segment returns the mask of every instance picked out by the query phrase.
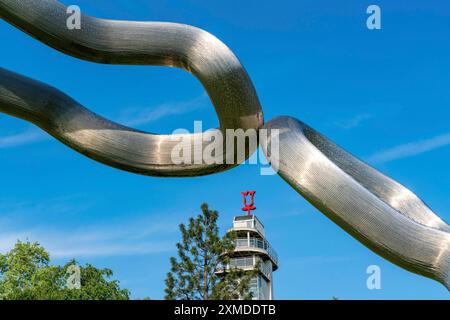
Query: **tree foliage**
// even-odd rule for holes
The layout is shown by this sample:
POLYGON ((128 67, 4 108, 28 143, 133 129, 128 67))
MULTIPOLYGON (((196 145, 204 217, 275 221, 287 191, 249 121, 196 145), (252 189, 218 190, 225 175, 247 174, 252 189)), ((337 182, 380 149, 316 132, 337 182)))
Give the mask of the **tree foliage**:
POLYGON ((4 255, 0 254, 0 299, 7 300, 120 300, 129 299, 129 291, 125 289, 121 289, 118 281, 108 279, 112 277, 113 273, 110 269, 98 269, 89 264, 82 266, 78 266, 80 273, 80 288, 71 288, 68 285, 68 271, 71 266, 77 265, 75 260, 69 261, 65 266, 60 266, 50 265, 50 257, 48 252, 41 246, 37 243, 24 242, 18 241, 13 249, 4 255))
POLYGON ((248 289, 251 280, 258 273, 258 267, 251 271, 246 271, 236 268, 232 268, 221 274, 215 274, 220 267, 228 264, 230 260, 229 255, 235 248, 234 242, 236 235, 232 231, 220 237, 217 222, 219 213, 208 209, 207 203, 201 206, 202 213, 195 218, 190 218, 188 225, 181 224, 180 229, 183 240, 177 244, 178 258, 170 258, 171 270, 167 275, 166 281, 165 298, 169 300, 177 299, 184 300, 205 300, 248 299, 252 297, 248 289))

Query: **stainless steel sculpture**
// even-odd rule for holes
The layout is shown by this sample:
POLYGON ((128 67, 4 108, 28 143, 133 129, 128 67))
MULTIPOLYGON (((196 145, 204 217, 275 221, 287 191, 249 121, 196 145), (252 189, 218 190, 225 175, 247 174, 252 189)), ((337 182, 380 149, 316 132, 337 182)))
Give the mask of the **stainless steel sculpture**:
MULTIPOLYGON (((221 129, 258 129, 263 123, 263 115, 255 89, 245 70, 231 50, 215 37, 207 32, 191 26, 173 23, 113 21, 94 18, 83 15, 81 19, 82 30, 69 30, 66 26, 67 8, 57 1, 47 0, 0 0, 0 17, 48 45, 62 52, 84 60, 101 63, 114 64, 155 65, 178 67, 194 74, 204 86, 217 112, 221 129)), ((34 123, 65 144, 93 159, 118 168, 142 174, 157 176, 191 176, 204 175, 228 169, 236 165, 198 164, 179 166, 172 164, 170 153, 176 143, 170 136, 145 133, 113 123, 85 109, 75 101, 54 89, 2 70, 0 82, 2 111, 34 123)), ((247 156, 255 151, 248 150, 247 156)))
MULTIPOLYGON (((333 221, 370 249, 403 268, 439 281, 450 290, 450 227, 436 215, 411 191, 356 158, 300 121, 286 116, 269 121, 263 128, 280 130, 280 156, 266 154, 270 160, 279 163, 278 173, 298 192, 333 221)), ((177 66, 193 73, 202 82, 216 109, 220 123, 220 129, 259 129, 263 127, 263 116, 256 92, 246 72, 234 54, 221 42, 205 31, 189 26, 171 23, 112 21, 82 16, 82 30, 70 31, 66 29, 66 7, 55 0, 0 0, 0 16, 37 39, 60 51, 78 58, 100 63, 177 66)), ((144 133, 109 121, 93 113, 59 91, 37 81, 0 69, 0 111, 30 121, 73 149, 102 163, 136 173, 155 176, 191 176, 209 174, 229 169, 235 165, 188 165, 178 166, 172 163, 170 155, 174 143, 169 136, 144 133)), ((248 156, 255 150, 248 150, 248 156)))
MULTIPOLYGON (((414 193, 356 158, 313 129, 298 120, 288 117, 279 117, 267 123, 264 128, 280 130, 278 160, 272 155, 267 155, 270 160, 278 163, 278 172, 282 178, 319 210, 355 238, 381 256, 408 270, 437 280, 450 289, 450 227, 430 210, 414 193)), ((267 143, 271 143, 270 138, 267 143)))

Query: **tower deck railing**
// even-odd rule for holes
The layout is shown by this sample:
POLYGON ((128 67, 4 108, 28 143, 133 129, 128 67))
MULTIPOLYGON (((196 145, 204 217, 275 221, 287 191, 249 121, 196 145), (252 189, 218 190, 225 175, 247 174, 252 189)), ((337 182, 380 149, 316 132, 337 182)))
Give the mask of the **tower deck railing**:
POLYGON ((272 272, 272 267, 269 261, 264 262, 258 257, 255 258, 251 257, 242 257, 238 258, 234 258, 230 259, 230 262, 226 265, 218 265, 218 271, 223 271, 235 268, 244 269, 252 269, 256 267, 259 262, 259 271, 263 274, 269 279, 272 272))
POLYGON ((242 219, 238 220, 236 218, 233 223, 234 228, 247 228, 256 230, 258 232, 263 236, 265 235, 264 227, 262 224, 255 216, 252 217, 248 219, 242 219))
POLYGON ((271 246, 268 241, 261 239, 255 238, 251 237, 253 238, 239 238, 235 239, 235 244, 236 248, 256 248, 265 250, 273 261, 278 265, 278 255, 275 251, 271 246))

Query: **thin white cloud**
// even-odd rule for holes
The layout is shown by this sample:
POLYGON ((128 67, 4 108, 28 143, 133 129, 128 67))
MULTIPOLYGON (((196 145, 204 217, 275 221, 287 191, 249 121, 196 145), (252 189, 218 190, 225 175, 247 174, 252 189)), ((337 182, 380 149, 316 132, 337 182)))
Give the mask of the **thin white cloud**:
POLYGON ((389 149, 378 152, 368 157, 366 160, 371 163, 384 163, 395 160, 409 157, 417 155, 450 145, 450 133, 446 133, 432 138, 409 143, 400 145, 389 149))
POLYGON ((18 239, 22 239, 26 240, 28 238, 27 237, 26 233, 16 232, 10 233, 6 233, 2 232, 0 236, 0 253, 3 253, 11 249, 17 241, 18 239))
POLYGON ((32 223, 36 218, 53 221, 56 219, 63 219, 66 221, 70 218, 82 214, 93 207, 96 201, 81 194, 72 194, 70 195, 61 196, 43 199, 37 202, 24 199, 18 199, 12 200, 7 198, 0 197, 0 232, 5 228, 9 228, 13 229, 14 226, 22 225, 26 222, 32 223))
MULTIPOLYGON (((66 226, 61 227, 60 223, 64 218, 59 219, 55 217, 50 220, 46 219, 47 223, 40 222, 34 223, 23 219, 31 212, 24 212, 21 204, 19 209, 12 211, 8 214, 3 211, 0 227, 0 252, 8 252, 18 240, 24 241, 39 242, 48 250, 52 258, 72 258, 110 256, 141 255, 172 251, 175 249, 175 243, 178 239, 177 234, 179 219, 175 215, 155 216, 146 216, 129 220, 127 215, 93 223, 85 226, 78 225, 70 228, 66 226), (12 215, 16 216, 20 216, 13 220, 12 215)), ((56 210, 60 205, 49 206, 56 210)))
MULTIPOLYGON (((165 117, 184 114, 205 107, 208 100, 206 94, 203 94, 195 98, 187 101, 175 103, 168 103, 160 105, 156 107, 138 108, 131 108, 124 111, 119 122, 128 126, 138 126, 147 124, 161 119, 165 117)), ((50 136, 44 132, 33 128, 34 129, 29 129, 17 134, 5 136, 0 136, 0 149, 5 148, 11 148, 34 143, 44 141, 50 139, 50 136)))
POLYGON ((373 115, 366 113, 362 113, 364 114, 359 114, 349 119, 344 120, 340 121, 336 121, 334 124, 338 127, 342 129, 349 130, 359 126, 361 123, 374 117, 373 116, 373 115))
POLYGON ((52 258, 68 258, 66 259, 85 257, 125 256, 142 255, 152 254, 173 251, 175 247, 173 242, 167 241, 158 241, 156 242, 148 242, 128 244, 94 244, 93 246, 87 245, 70 245, 63 248, 60 246, 53 246, 50 244, 43 243, 44 247, 50 252, 52 258))
POLYGON ((130 108, 124 111, 120 122, 128 126, 136 126, 148 124, 169 116, 179 115, 183 114, 200 109, 206 106, 207 98, 207 94, 203 94, 195 98, 187 101, 175 103, 167 103, 160 105, 156 107, 140 108, 130 108))
POLYGON ((355 257, 347 256, 307 256, 309 257, 295 258, 288 259, 282 263, 285 265, 292 267, 302 267, 314 265, 332 264, 345 263, 349 261, 355 260, 355 257))
POLYGON ((46 140, 48 139, 47 135, 37 129, 30 129, 23 132, 17 134, 0 137, 0 148, 10 148, 28 144, 46 140))
POLYGON ((74 230, 62 230, 58 227, 52 226, 34 228, 15 231, 0 232, 0 252, 5 252, 11 249, 18 240, 25 241, 38 242, 48 250, 52 258, 70 258, 110 256, 140 255, 172 251, 175 247, 175 242, 171 239, 167 239, 167 234, 175 235, 176 225, 169 223, 148 226, 143 225, 143 220, 135 224, 124 224, 104 226, 105 225, 98 225, 87 230, 78 229, 74 230))

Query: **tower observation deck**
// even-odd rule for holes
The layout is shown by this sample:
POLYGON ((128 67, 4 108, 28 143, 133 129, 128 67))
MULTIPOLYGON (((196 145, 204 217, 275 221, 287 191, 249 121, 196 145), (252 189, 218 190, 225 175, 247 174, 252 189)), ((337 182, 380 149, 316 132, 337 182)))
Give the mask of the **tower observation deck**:
POLYGON ((234 216, 233 223, 233 227, 227 232, 235 232, 236 236, 235 241, 235 249, 230 255, 230 261, 228 266, 225 266, 221 272, 229 268, 237 268, 250 271, 255 269, 259 262, 259 271, 257 276, 253 278, 250 284, 250 290, 254 300, 273 300, 273 272, 277 270, 279 263, 277 254, 265 237, 265 233, 264 226, 255 215, 234 216))

